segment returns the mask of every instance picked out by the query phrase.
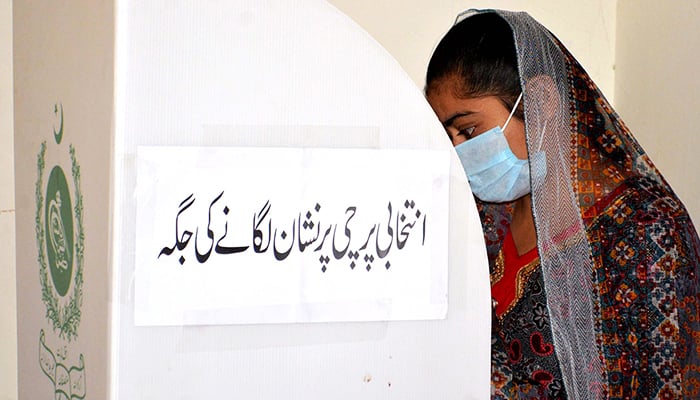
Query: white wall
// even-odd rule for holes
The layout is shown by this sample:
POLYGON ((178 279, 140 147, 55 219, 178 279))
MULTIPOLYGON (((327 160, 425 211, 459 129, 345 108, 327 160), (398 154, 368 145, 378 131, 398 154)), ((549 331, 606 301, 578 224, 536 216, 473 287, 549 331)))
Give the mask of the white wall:
MULTIPOLYGON (((700 91, 700 75, 694 70, 700 53, 700 38, 697 28, 700 24, 700 3, 672 0, 662 3, 649 0, 595 0, 584 2, 569 0, 554 2, 550 0, 480 0, 464 1, 448 0, 437 2, 430 0, 329 0, 337 7, 352 17, 392 53, 414 81, 422 87, 425 67, 433 48, 451 24, 456 14, 467 7, 519 9, 527 11, 557 35, 573 53, 603 90, 672 185, 700 225, 700 158, 692 155, 700 140, 694 128, 700 125, 699 101, 700 91)), ((0 247, 0 388, 0 400, 16 400, 16 339, 14 247, 14 208, 11 57, 12 29, 12 0, 0 0, 0 247)))
POLYGON ((613 68, 615 47, 616 1, 606 0, 592 0, 588 1, 568 0, 553 1, 549 0, 471 0, 467 1, 447 0, 329 0, 329 2, 351 17, 374 37, 393 55, 419 87, 423 88, 425 69, 432 51, 446 31, 450 28, 457 14, 468 8, 496 8, 527 12, 556 35, 576 57, 611 101, 614 97, 614 72, 613 68))
POLYGON ((13 141, 12 72, 12 0, 0 0, 0 389, 0 400, 17 400, 16 347, 16 315, 15 308, 16 304, 15 271, 15 235, 13 141))
POLYGON ((700 56, 700 1, 669 0, 662 2, 647 0, 618 0, 618 13, 615 84, 615 102, 617 111, 690 211, 697 228, 700 228, 700 158, 697 153, 700 145, 698 130, 700 126, 700 75, 697 70, 700 56))

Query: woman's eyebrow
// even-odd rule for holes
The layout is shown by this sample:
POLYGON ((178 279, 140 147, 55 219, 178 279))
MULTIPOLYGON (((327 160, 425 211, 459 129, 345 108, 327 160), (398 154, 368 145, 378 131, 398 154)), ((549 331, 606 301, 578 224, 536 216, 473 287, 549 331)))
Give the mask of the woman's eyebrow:
POLYGON ((443 122, 442 123, 444 127, 448 127, 451 126, 455 119, 465 116, 468 116, 474 113, 471 111, 461 111, 452 115, 443 122))

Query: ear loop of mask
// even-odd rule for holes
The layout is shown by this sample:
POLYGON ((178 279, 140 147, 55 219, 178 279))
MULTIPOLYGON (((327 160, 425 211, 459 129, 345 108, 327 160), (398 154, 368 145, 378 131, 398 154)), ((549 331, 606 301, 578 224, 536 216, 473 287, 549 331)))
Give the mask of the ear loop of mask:
POLYGON ((506 128, 513 116, 520 102, 523 95, 523 93, 521 92, 516 101, 504 125, 503 126, 502 131, 505 131, 506 128))

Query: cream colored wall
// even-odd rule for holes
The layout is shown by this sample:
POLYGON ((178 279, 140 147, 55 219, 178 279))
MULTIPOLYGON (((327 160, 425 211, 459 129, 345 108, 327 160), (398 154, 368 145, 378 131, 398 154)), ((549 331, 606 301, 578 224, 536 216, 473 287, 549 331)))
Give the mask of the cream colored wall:
POLYGON ((0 0, 0 389, 0 400, 17 400, 16 336, 15 237, 13 141, 12 70, 12 0, 0 0))
POLYGON ((616 109, 689 210, 696 224, 696 229, 700 227, 700 158, 698 154, 700 139, 698 132, 700 125, 700 74, 697 67, 700 62, 700 1, 670 0, 662 2, 647 0, 618 0, 618 18, 617 35, 615 87, 616 97, 616 109))
MULTIPOLYGON (((696 218, 700 223, 700 158, 692 155, 700 140, 693 128, 700 126, 697 97, 700 92, 700 74, 695 73, 695 63, 700 53, 700 39, 696 28, 700 22, 699 3, 672 0, 663 4, 648 0, 599 0, 584 2, 569 0, 554 2, 547 0, 511 0, 435 1, 427 0, 329 0, 338 8, 352 17, 390 51, 415 82, 422 87, 424 70, 433 47, 451 24, 456 14, 466 7, 518 9, 527 11, 556 34, 575 55, 610 99, 696 218)), ((16 339, 14 247, 14 208, 11 55, 12 31, 12 0, 0 0, 0 247, 0 379, 0 400, 16 400, 16 339)))
POLYGON ((612 102, 614 95, 614 63, 616 12, 616 1, 606 0, 592 0, 588 1, 570 0, 553 1, 549 0, 451 0, 447 1, 421 0, 329 0, 329 2, 351 17, 381 43, 397 60, 419 86, 423 88, 425 69, 432 51, 445 32, 449 29, 458 13, 468 8, 496 8, 527 12, 556 35, 576 57, 612 102))

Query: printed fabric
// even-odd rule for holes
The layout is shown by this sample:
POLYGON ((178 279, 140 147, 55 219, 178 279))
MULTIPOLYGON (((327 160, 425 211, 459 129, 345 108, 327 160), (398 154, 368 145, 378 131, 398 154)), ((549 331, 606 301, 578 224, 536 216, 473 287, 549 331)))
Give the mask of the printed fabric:
MULTIPOLYGON (((502 16, 513 28, 525 105, 525 123, 529 154, 546 158, 546 178, 532 181, 533 212, 538 239, 539 266, 529 275, 524 292, 504 318, 494 314, 492 361, 492 398, 525 399, 558 398, 587 399, 700 399, 700 315, 698 311, 699 290, 700 242, 687 210, 582 67, 552 34, 526 14, 489 10, 502 16), (513 342, 517 348, 531 350, 527 368, 513 361, 526 354, 514 352, 513 342), (538 367, 553 376, 536 375, 538 367), (539 347, 533 351, 532 336, 539 347), (546 85, 554 86, 554 97, 546 85), (550 108, 553 96, 558 105, 550 108)), ((478 202, 492 274, 498 272, 497 261, 509 229, 512 205, 478 202)))
POLYGON ((492 321, 492 379, 493 398, 500 399, 525 398, 548 399, 566 399, 561 373, 552 342, 552 335, 538 254, 536 248, 523 255, 518 254, 510 234, 507 234, 491 272, 491 281, 494 310, 492 321))

